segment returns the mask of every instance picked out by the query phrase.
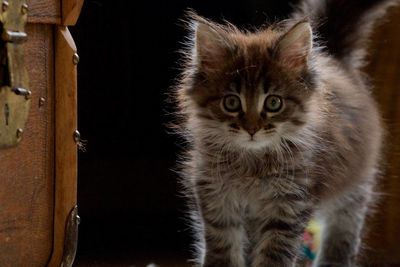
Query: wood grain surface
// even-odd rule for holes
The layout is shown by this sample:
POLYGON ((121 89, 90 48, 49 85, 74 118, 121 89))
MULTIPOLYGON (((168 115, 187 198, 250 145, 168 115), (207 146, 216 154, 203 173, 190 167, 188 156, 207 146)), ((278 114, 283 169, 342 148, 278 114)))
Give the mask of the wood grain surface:
POLYGON ((63 0, 62 3, 62 25, 66 26, 75 25, 77 21, 81 11, 81 9, 83 5, 84 0, 63 0))
POLYGON ((55 34, 55 138, 55 201, 54 236, 54 247, 52 257, 48 266, 60 266, 61 261, 64 249, 64 242, 66 231, 66 222, 69 214, 76 204, 77 198, 77 145, 74 139, 74 132, 77 128, 77 70, 76 66, 73 62, 73 57, 76 52, 76 47, 71 35, 66 27, 57 27, 55 34))
POLYGON ((28 22, 33 23, 57 24, 61 24, 61 0, 27 0, 29 8, 28 17, 28 22))

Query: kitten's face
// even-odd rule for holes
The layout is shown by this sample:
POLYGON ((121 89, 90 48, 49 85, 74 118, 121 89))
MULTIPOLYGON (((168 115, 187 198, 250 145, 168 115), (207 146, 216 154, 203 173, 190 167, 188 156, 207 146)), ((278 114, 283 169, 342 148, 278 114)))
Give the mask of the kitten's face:
POLYGON ((196 34, 197 68, 190 95, 198 104, 197 116, 206 129, 201 129, 209 135, 210 141, 244 149, 257 150, 278 145, 282 137, 294 136, 298 130, 307 122, 307 104, 312 91, 309 87, 310 83, 310 77, 307 67, 307 60, 309 47, 305 47, 311 36, 304 36, 309 28, 300 28, 301 34, 295 31, 296 36, 290 36, 293 29, 278 39, 271 31, 262 33, 247 35, 225 32, 220 33, 217 29, 199 27, 196 34))

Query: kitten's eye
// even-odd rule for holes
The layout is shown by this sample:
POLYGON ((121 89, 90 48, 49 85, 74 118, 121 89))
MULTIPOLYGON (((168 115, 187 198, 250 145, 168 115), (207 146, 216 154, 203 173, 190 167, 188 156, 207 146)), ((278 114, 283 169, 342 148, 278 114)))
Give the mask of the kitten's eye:
POLYGON ((235 95, 228 95, 223 98, 223 105, 226 110, 226 111, 231 112, 236 112, 240 111, 241 107, 241 102, 239 97, 235 95))
POLYGON ((268 112, 278 112, 282 107, 282 101, 281 97, 275 95, 271 95, 267 97, 264 104, 265 107, 268 112))

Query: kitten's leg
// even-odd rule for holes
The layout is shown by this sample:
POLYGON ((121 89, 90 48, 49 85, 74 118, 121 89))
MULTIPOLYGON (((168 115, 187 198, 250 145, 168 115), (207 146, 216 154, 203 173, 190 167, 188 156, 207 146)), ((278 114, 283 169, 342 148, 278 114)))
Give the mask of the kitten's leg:
POLYGON ((321 213, 324 225, 321 247, 316 260, 314 267, 351 267, 355 266, 355 259, 358 253, 361 240, 361 232, 368 205, 371 197, 371 192, 370 187, 366 186, 341 197, 341 198, 331 202, 322 208, 321 213))
POLYGON ((252 262, 252 267, 291 267, 295 265, 296 259, 299 253, 303 233, 311 215, 312 211, 312 207, 306 193, 298 191, 296 192, 296 186, 283 185, 283 189, 289 189, 283 191, 281 186, 274 189, 276 194, 272 199, 265 203, 265 208, 260 214, 260 223, 257 231, 259 236, 251 254, 252 262), (294 188, 292 192, 290 186, 294 188))
POLYGON ((203 232, 205 253, 202 267, 245 267, 244 261, 243 248, 247 242, 244 227, 243 229, 242 219, 239 215, 238 207, 234 206, 238 201, 229 197, 226 192, 221 192, 217 186, 214 190, 212 183, 208 184, 203 183, 202 187, 198 186, 198 203, 201 215, 200 218, 203 232))

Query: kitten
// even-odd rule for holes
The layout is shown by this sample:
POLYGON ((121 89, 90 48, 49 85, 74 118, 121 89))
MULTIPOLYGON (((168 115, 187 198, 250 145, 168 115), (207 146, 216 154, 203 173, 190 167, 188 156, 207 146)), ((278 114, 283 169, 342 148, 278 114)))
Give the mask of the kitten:
POLYGON ((175 93, 181 121, 179 128, 182 136, 188 140, 190 148, 183 162, 183 178, 185 187, 192 200, 192 217, 198 237, 198 267, 271 267, 295 265, 303 232, 311 216, 318 215, 324 223, 322 244, 314 266, 354 266, 361 242, 360 236, 365 216, 372 201, 373 188, 379 167, 380 153, 383 133, 380 116, 362 72, 367 42, 375 23, 395 1, 361 0, 304 0, 288 20, 268 26, 255 32, 243 31, 228 23, 220 25, 190 12, 189 28, 192 32, 185 56, 184 70, 175 93), (321 45, 314 41, 316 35, 321 45))

